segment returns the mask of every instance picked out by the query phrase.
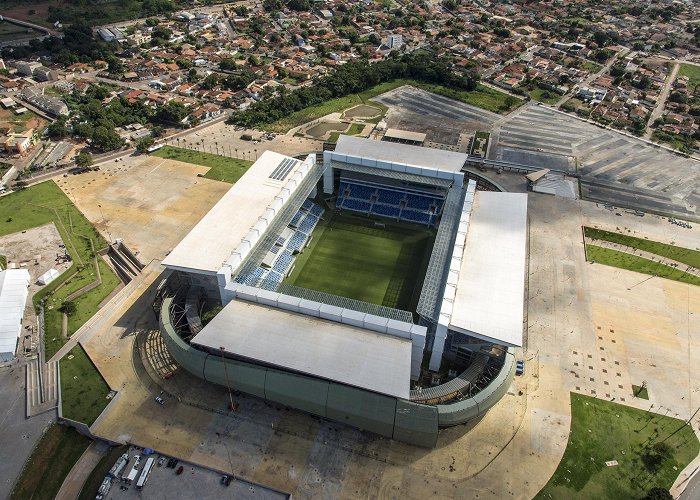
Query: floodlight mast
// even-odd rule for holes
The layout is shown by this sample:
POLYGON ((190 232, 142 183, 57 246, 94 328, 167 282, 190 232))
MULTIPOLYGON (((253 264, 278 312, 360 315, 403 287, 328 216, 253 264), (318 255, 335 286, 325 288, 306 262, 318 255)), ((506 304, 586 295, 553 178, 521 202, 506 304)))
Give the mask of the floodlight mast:
POLYGON ((237 407, 234 403, 232 396, 232 393, 229 380, 226 361, 225 360, 224 353, 226 349, 222 346, 220 346, 221 355, 222 359, 222 363, 224 368, 226 382, 230 403, 230 411, 236 411, 237 407))

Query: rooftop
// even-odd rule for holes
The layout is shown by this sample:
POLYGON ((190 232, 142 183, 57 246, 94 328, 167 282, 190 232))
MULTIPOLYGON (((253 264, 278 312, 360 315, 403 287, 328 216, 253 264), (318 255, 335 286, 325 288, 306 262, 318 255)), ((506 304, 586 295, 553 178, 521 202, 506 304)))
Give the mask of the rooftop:
POLYGON ((163 261, 163 265, 170 268, 214 275, 261 219, 268 217, 274 218, 275 210, 269 208, 272 204, 279 209, 288 198, 282 191, 288 183, 302 168, 303 162, 271 151, 266 151, 182 240, 163 261))
POLYGON ((416 167, 449 172, 460 172, 468 157, 466 154, 418 146, 374 140, 352 136, 341 135, 338 139, 334 153, 334 159, 339 160, 338 155, 345 155, 388 162, 393 162, 416 167))
POLYGON ((13 359, 17 344, 17 340, 21 333, 21 323, 28 294, 28 287, 30 279, 29 272, 25 269, 11 269, 0 272, 0 361, 8 361, 13 359))
POLYGON ((372 332, 361 328, 266 306, 235 300, 227 304, 203 330, 192 339, 192 343, 218 351, 222 347, 228 352, 242 358, 392 396, 407 399, 409 395, 411 368, 411 340, 372 332))
POLYGON ((523 329, 527 228, 527 195, 522 193, 507 193, 478 191, 475 195, 463 254, 450 325, 451 329, 502 345, 521 346, 523 329))

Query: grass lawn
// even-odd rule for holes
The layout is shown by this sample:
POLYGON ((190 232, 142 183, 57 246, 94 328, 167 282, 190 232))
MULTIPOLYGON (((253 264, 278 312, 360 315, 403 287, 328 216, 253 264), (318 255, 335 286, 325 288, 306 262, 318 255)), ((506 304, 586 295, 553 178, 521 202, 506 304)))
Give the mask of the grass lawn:
POLYGON ((700 67, 695 65, 687 64, 681 64, 678 74, 678 76, 686 76, 689 78, 688 89, 694 89, 700 82, 700 67))
POLYGON ((478 107, 490 111, 497 113, 505 114, 519 107, 524 101, 519 98, 480 84, 475 91, 456 90, 433 84, 426 84, 418 82, 410 82, 410 84, 422 89, 478 107))
MULTIPOLYGON (((66 341, 61 335, 61 315, 58 310, 67 296, 95 280, 94 254, 90 242, 92 240, 96 252, 107 247, 107 243, 53 181, 48 181, 0 198, 0 235, 9 234, 50 223, 55 224, 73 260, 73 265, 54 281, 33 296, 33 301, 36 306, 45 298, 45 352, 47 361, 66 341)), ((97 305, 120 283, 115 274, 98 258, 103 284, 75 300, 78 310, 69 320, 68 336, 73 333, 97 311, 97 305)))
POLYGON ((72 428, 55 424, 47 430, 32 453, 10 496, 10 500, 53 500, 61 486, 66 476, 90 443, 90 439, 81 435, 72 428))
POLYGON ((60 362, 60 370, 62 393, 62 409, 64 418, 82 422, 89 426, 93 423, 109 402, 106 397, 110 391, 107 385, 81 346, 77 345, 60 362))
POLYGON ((374 228, 374 220, 337 214, 326 224, 322 224, 314 231, 312 243, 297 260, 295 269, 287 282, 293 285, 380 305, 406 310, 414 308, 414 292, 422 280, 427 255, 434 239, 434 232, 416 225, 386 221, 386 228, 374 228))
POLYGON ((547 104, 554 104, 559 101, 562 96, 550 90, 540 87, 536 87, 532 90, 528 92, 531 99, 540 102, 547 104))
POLYGON ((594 62, 590 61, 585 61, 582 66, 582 69, 588 71, 592 73, 596 73, 602 69, 602 66, 594 62))
POLYGON ((105 477, 120 456, 128 451, 128 446, 118 446, 112 448, 107 454, 102 457, 89 476, 86 480, 79 495, 78 500, 94 500, 96 496, 97 491, 105 477))
POLYGON ((685 248, 662 243, 654 241, 588 227, 584 227, 584 232, 585 236, 595 239, 603 240, 635 248, 684 263, 700 269, 700 251, 685 248))
POLYGON ((253 163, 252 161, 242 160, 219 155, 171 146, 165 146, 151 154, 161 158, 171 159, 188 163, 210 167, 210 169, 203 177, 226 182, 233 184, 242 176, 253 163))
POLYGON ((570 437, 564 454, 558 468, 548 483, 535 498, 540 499, 621 499, 642 498, 653 486, 669 489, 680 472, 698 453, 700 445, 691 428, 680 420, 651 413, 583 395, 571 394, 572 417, 570 437), (607 467, 604 462, 617 460, 620 465, 607 467), (667 446, 668 455, 663 454, 658 446, 667 446))
POLYGON ((645 387, 638 386, 636 385, 632 385, 633 392, 633 396, 639 398, 647 400, 649 399, 648 393, 648 389, 645 387))
POLYGON ((7 267, 7 257, 3 255, 0 255, 0 270, 5 270, 7 267))
POLYGON ((650 275, 655 275, 659 277, 700 286, 700 278, 686 273, 679 269, 664 265, 633 255, 606 248, 599 247, 594 245, 586 245, 586 250, 589 261, 650 275))
POLYGON ((364 130, 365 126, 364 124, 353 123, 350 127, 346 132, 333 132, 329 135, 329 139, 325 142, 333 143, 337 142, 340 135, 347 135, 354 136, 360 134, 364 130))

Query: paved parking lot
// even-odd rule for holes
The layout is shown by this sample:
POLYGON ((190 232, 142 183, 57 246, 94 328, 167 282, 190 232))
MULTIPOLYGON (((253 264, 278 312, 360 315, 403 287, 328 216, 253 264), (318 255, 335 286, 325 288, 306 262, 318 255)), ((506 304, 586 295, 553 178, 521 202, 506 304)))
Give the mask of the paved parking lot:
POLYGON ((497 120, 502 117, 494 113, 457 101, 410 86, 403 86, 371 99, 374 101, 389 106, 389 110, 385 117, 389 127, 418 132, 426 133, 426 146, 462 152, 466 152, 471 134, 477 130, 489 130, 497 120))
POLYGON ((568 165, 570 171, 576 170, 573 158, 576 158, 581 176, 584 197, 659 212, 669 212, 678 217, 696 219, 700 216, 700 163, 611 130, 607 130, 541 106, 530 104, 512 114, 500 124, 493 136, 497 141, 497 147, 492 148, 491 157, 536 166, 562 168, 568 165), (561 158, 554 161, 555 155, 561 158))
MULTIPOLYGON (((167 467, 168 456, 161 466, 157 465, 160 455, 154 454, 155 461, 147 480, 141 491, 136 486, 136 480, 129 486, 117 479, 113 480, 108 498, 113 499, 172 499, 176 498, 206 500, 217 500, 225 497, 246 500, 282 500, 288 498, 286 494, 255 484, 239 479, 233 479, 228 486, 221 484, 221 473, 183 462, 178 462, 174 469, 167 467), (181 465, 184 471, 179 476, 176 472, 181 465)), ((135 463, 135 455, 144 453, 140 450, 132 447, 129 452, 130 459, 122 475, 129 472, 135 463)), ((146 465, 147 456, 142 456, 138 467, 139 475, 146 465)))

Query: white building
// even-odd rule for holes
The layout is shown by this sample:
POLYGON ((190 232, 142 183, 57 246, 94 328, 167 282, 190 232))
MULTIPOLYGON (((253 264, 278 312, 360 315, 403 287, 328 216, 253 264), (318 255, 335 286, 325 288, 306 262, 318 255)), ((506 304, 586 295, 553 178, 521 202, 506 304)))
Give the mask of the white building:
POLYGON ((22 328, 22 321, 27 297, 30 278, 29 272, 25 269, 11 269, 0 272, 0 362, 8 362, 14 358, 22 328))

